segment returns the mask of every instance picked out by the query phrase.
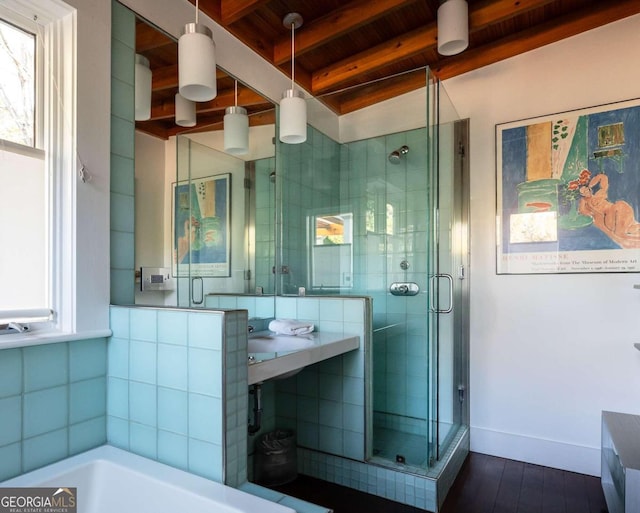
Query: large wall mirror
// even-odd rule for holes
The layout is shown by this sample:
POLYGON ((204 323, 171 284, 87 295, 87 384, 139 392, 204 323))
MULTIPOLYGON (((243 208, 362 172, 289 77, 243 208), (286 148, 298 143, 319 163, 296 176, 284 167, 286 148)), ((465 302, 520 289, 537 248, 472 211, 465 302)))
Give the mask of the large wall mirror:
POLYGON ((150 119, 136 121, 135 150, 135 228, 136 304, 199 307, 247 307, 237 296, 272 296, 268 301, 260 301, 256 311, 250 307, 250 315, 273 317, 275 246, 275 105, 222 70, 217 71, 218 94, 213 100, 196 104, 196 122, 194 126, 179 126, 176 122, 175 98, 178 88, 177 41, 138 16, 136 23, 136 54, 145 58, 152 74, 150 119), (249 120, 249 148, 245 155, 234 155, 224 150, 224 109, 235 105, 245 107, 249 120))

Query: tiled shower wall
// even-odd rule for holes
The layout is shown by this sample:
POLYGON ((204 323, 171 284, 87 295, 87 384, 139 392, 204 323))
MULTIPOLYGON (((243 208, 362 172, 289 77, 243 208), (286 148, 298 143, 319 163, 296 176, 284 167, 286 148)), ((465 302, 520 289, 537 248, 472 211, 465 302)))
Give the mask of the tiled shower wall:
POLYGON ((109 340, 108 402, 107 409, 108 442, 112 445, 208 478, 236 486, 246 481, 246 420, 247 416, 246 393, 247 388, 246 335, 247 316, 245 311, 202 311, 111 306, 111 324, 113 335, 109 340))
POLYGON ((282 268, 280 294, 298 294, 298 287, 307 287, 309 234, 307 216, 311 214, 335 214, 340 204, 340 144, 309 125, 306 143, 292 145, 276 144, 276 157, 280 174, 278 186, 282 199, 279 205, 281 209, 281 216, 278 220, 281 239, 279 250, 282 259, 277 264, 282 268))
POLYGON ((135 221, 134 198, 134 142, 135 138, 134 109, 135 24, 135 14, 114 0, 112 6, 111 118, 110 226, 111 304, 133 304, 135 295, 134 260, 134 229, 135 221))
MULTIPOLYGON (((309 127, 307 142, 301 145, 278 145, 279 167, 282 171, 282 266, 286 266, 286 273, 282 275, 282 292, 296 294, 299 287, 305 287, 310 295, 308 280, 309 216, 319 214, 353 213, 353 288, 330 293, 369 296, 373 298, 373 316, 374 407, 377 425, 415 434, 426 434, 429 401, 428 376, 428 354, 425 340, 427 331, 427 293, 411 297, 395 297, 388 293, 388 286, 395 281, 417 283, 421 291, 428 291, 428 207, 426 129, 419 129, 340 145, 322 133, 309 127), (397 164, 389 163, 388 154, 404 145, 409 146, 410 152, 397 164), (400 268, 403 261, 410 263, 408 271, 400 268)), ((277 317, 287 317, 278 310, 277 317)))
POLYGON ((354 212, 354 293, 373 297, 373 319, 374 409, 376 413, 376 425, 416 434, 424 434, 426 430, 429 405, 427 335, 427 301, 428 225, 429 213, 427 179, 426 128, 344 144, 341 155, 341 200, 344 209, 354 212), (394 282, 415 282, 423 293, 410 297, 397 297, 388 293, 389 285, 394 282), (406 144, 411 150, 398 164, 389 163, 388 154, 406 144), (408 262, 409 270, 402 270, 401 263, 408 262))
POLYGON ((371 305, 368 298, 354 297, 345 298, 325 297, 276 297, 276 311, 279 317, 312 322, 318 331, 352 335, 360 337, 359 349, 308 367, 293 377, 268 383, 263 388, 263 406, 264 410, 263 429, 254 437, 249 437, 249 454, 253 454, 255 441, 261 433, 277 428, 295 430, 299 446, 363 461, 365 457, 365 425, 366 421, 365 398, 365 364, 370 336, 367 328, 371 305))
POLYGON ((27 472, 105 443, 106 439, 106 425, 105 418, 107 355, 106 339, 94 339, 0 350, 0 481, 27 472))

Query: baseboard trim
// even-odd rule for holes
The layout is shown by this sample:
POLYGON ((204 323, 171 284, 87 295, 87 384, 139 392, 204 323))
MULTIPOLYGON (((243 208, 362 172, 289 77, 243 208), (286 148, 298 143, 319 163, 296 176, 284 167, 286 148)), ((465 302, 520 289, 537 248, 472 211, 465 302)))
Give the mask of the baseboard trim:
POLYGON ((555 468, 595 476, 600 476, 600 448, 581 446, 567 443, 496 431, 484 428, 470 427, 470 445, 471 451, 555 468))

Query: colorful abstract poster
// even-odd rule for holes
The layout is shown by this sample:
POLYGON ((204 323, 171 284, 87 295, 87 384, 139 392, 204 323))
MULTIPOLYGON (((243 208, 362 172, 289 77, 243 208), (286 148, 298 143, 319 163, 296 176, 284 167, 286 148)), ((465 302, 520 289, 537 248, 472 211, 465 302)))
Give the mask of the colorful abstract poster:
POLYGON ((182 182, 173 183, 173 275, 179 277, 191 276, 214 277, 230 277, 230 174, 224 174, 182 182))
POLYGON ((623 102, 496 125, 497 197, 497 274, 509 274, 623 272, 640 272, 640 100, 632 100, 623 102))

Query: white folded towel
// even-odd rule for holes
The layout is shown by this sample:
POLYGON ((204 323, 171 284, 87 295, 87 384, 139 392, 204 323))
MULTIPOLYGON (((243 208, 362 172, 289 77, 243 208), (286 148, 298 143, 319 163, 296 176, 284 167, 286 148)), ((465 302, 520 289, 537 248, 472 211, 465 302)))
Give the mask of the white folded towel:
POLYGON ((291 335, 301 335, 313 332, 314 330, 314 324, 309 322, 303 322, 290 319, 275 319, 269 323, 269 330, 278 334, 291 335))

